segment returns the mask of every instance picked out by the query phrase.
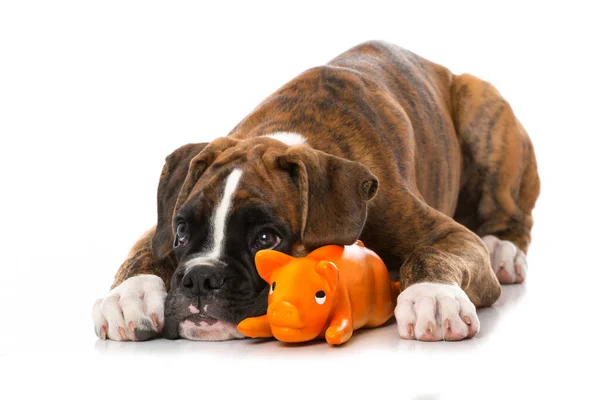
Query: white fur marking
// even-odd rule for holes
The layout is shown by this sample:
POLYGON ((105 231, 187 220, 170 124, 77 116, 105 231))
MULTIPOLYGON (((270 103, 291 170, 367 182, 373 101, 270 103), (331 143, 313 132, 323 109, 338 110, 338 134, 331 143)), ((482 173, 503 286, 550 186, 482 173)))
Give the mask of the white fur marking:
POLYGON ((266 135, 266 136, 277 140, 286 144, 290 146, 304 144, 306 143, 306 138, 300 134, 292 132, 277 132, 272 134, 266 135))
POLYGON ((226 180, 225 186, 221 200, 214 213, 211 223, 213 238, 213 244, 210 250, 193 258, 186 263, 186 270, 196 265, 205 263, 210 260, 217 260, 220 258, 225 236, 225 231, 227 219, 231 206, 233 198, 242 176, 242 170, 235 168, 230 174, 226 180))
POLYGON ((430 341, 449 340, 460 340, 475 336, 479 331, 479 322, 475 307, 466 294, 458 285, 423 282, 411 285, 399 294, 395 311, 395 315, 399 333, 402 338, 430 341))
POLYGON ((164 304, 167 294, 165 285, 163 280, 157 276, 144 274, 131 277, 107 293, 105 297, 96 301, 93 308, 92 315, 97 335, 102 337, 102 329, 105 329, 106 338, 119 341, 126 340, 135 340, 135 329, 131 329, 130 323, 133 322, 135 327, 145 330, 156 330, 152 320, 153 313, 161 326, 164 322, 164 304), (126 338, 122 338, 119 332, 119 327, 124 330, 126 338))
POLYGON ((505 240, 501 240, 492 235, 486 235, 482 239, 489 251, 491 258, 491 266, 501 284, 509 284, 522 282, 526 279, 528 267, 525 253, 524 253, 511 242, 505 240), (504 268, 504 272, 500 271, 504 268))

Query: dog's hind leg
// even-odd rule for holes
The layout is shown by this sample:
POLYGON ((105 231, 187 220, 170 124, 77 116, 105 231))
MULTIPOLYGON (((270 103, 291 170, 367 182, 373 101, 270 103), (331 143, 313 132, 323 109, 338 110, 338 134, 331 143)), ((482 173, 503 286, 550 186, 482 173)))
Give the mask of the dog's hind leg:
POLYGON ((526 253, 530 244, 533 221, 532 212, 540 191, 540 186, 534 149, 529 137, 508 103, 491 84, 466 74, 454 77, 452 92, 452 103, 453 118, 462 152, 463 162, 460 194, 454 219, 466 226, 480 236, 490 251, 492 267, 501 283, 522 283, 527 273, 526 253))

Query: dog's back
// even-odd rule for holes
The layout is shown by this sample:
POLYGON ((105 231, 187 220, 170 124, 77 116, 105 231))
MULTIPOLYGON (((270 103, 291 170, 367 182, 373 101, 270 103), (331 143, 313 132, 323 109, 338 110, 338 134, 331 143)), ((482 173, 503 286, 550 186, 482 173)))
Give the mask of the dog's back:
MULTIPOLYGON (((452 74, 446 69, 397 46, 379 42, 368 42, 348 50, 325 65, 309 69, 286 84, 267 99, 233 130, 233 136, 251 137, 279 131, 301 132, 313 147, 342 158, 358 161, 368 167, 376 176, 385 178, 380 188, 384 193, 402 184, 421 197, 431 206, 451 216, 455 208, 459 189, 461 156, 450 111, 452 74)), ((375 202, 387 197, 383 194, 375 202)))

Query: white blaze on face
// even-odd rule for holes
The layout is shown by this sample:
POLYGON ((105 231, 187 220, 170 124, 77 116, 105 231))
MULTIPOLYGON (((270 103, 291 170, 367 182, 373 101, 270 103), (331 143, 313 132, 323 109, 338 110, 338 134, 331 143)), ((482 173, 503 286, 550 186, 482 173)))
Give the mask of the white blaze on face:
POLYGON ((227 178, 221 199, 214 212, 211 222, 212 240, 212 244, 209 250, 190 259, 186 264, 186 271, 192 267, 210 260, 218 260, 221 256, 226 235, 225 232, 227 221, 235 193, 242 176, 242 170, 235 168, 227 178))

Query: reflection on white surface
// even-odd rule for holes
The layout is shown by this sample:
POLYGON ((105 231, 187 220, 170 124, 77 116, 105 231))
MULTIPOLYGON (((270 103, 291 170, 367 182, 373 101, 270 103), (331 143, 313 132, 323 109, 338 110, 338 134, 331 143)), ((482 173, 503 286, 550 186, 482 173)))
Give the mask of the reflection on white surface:
MULTIPOLYGON (((182 340, 170 341, 162 339, 138 343, 126 343, 98 340, 90 341, 89 345, 103 363, 146 363, 150 360, 161 360, 161 366, 173 365, 167 376, 178 376, 180 369, 196 369, 201 375, 217 371, 214 379, 218 381, 227 380, 225 371, 239 371, 241 379, 266 379, 276 387, 286 386, 296 378, 310 376, 316 384, 334 385, 341 381, 344 391, 363 393, 369 396, 391 392, 387 385, 394 385, 400 388, 401 398, 428 399, 449 398, 457 387, 476 385, 475 376, 490 378, 499 372, 494 360, 502 354, 510 357, 525 356, 523 343, 514 340, 518 327, 503 324, 520 315, 519 310, 529 297, 527 285, 504 286, 502 296, 496 305, 477 311, 482 325, 480 333, 476 338, 459 342, 437 342, 433 343, 404 340, 398 336, 394 319, 381 328, 358 330, 344 346, 334 347, 322 341, 299 344, 285 344, 272 339, 250 339, 219 342, 202 342, 182 340), (353 389, 353 382, 374 382, 360 388, 353 389)), ((522 376, 524 364, 514 364, 511 371, 501 372, 514 377, 522 376)), ((473 393, 462 393, 460 398, 479 398, 473 393)), ((309 387, 298 387, 299 394, 309 387)))
MULTIPOLYGON (((180 368, 196 368, 204 374, 213 368, 224 371, 237 370, 246 376, 263 377, 277 387, 287 387, 295 378, 308 376, 320 385, 332 385, 342 381, 343 390, 368 396, 389 395, 391 385, 399 388, 400 398, 428 399, 467 398, 480 398, 478 387, 492 385, 494 391, 487 398, 502 398, 501 393, 510 394, 512 388, 498 384, 499 379, 511 380, 522 391, 532 389, 525 378, 532 376, 531 366, 539 363, 539 357, 546 352, 545 346, 552 346, 547 337, 541 336, 527 327, 530 288, 526 285, 503 286, 502 296, 494 306, 478 310, 481 326, 480 334, 473 339, 456 342, 422 342, 402 339, 398 336, 394 319, 381 328, 358 330, 344 346, 334 347, 322 341, 299 344, 287 344, 269 339, 254 340, 250 339, 221 342, 199 342, 183 340, 169 341, 163 339, 141 343, 125 343, 97 340, 90 344, 101 360, 111 363, 121 360, 145 360, 150 358, 164 361, 165 365, 176 365, 175 372, 180 368), (353 388, 354 382, 369 382, 368 386, 353 388), (523 331, 523 326, 531 332, 523 331)), ((298 393, 312 393, 307 387, 299 387, 298 393)))
MULTIPOLYGON (((385 327, 358 330, 344 346, 333 347, 322 341, 296 345, 291 345, 271 340, 238 340, 222 342, 171 341, 163 339, 137 343, 125 343, 99 340, 95 337, 90 312, 96 294, 85 286, 100 286, 99 282, 76 282, 69 289, 42 296, 23 295, 21 285, 4 285, 1 292, 4 318, 0 319, 0 369, 9 373, 8 384, 31 396, 48 391, 64 391, 78 395, 82 389, 92 388, 98 399, 110 397, 116 388, 130 397, 142 392, 164 397, 185 396, 188 385, 171 383, 183 380, 190 385, 209 381, 212 385, 203 388, 204 393, 220 394, 224 388, 237 396, 259 398, 261 382, 268 381, 270 386, 282 390, 294 386, 298 395, 314 396, 313 384, 323 393, 334 389, 333 382, 345 382, 340 390, 371 398, 402 392, 406 398, 422 395, 438 398, 480 399, 483 390, 492 390, 486 398, 513 398, 516 389, 520 393, 570 396, 574 393, 586 395, 586 383, 592 382, 597 371, 581 360, 594 360, 599 351, 594 336, 596 321, 588 310, 597 283, 591 279, 568 283, 561 274, 551 273, 556 267, 544 270, 543 265, 553 265, 553 252, 539 252, 540 248, 552 249, 542 233, 538 244, 530 253, 530 271, 526 285, 503 286, 502 296, 494 306, 478 310, 482 330, 475 338, 458 342, 423 342, 403 340, 399 337, 393 319, 385 327), (31 385, 30 376, 36 376, 37 384, 31 385), (67 375, 70 385, 61 384, 67 375), (305 383, 290 384, 298 379, 305 383)), ((31 255, 30 262, 77 266, 78 258, 31 255)), ((34 283, 42 292, 43 283, 52 280, 53 271, 39 269, 34 283)), ((570 256, 574 265, 586 265, 587 257, 575 253, 570 256)))

